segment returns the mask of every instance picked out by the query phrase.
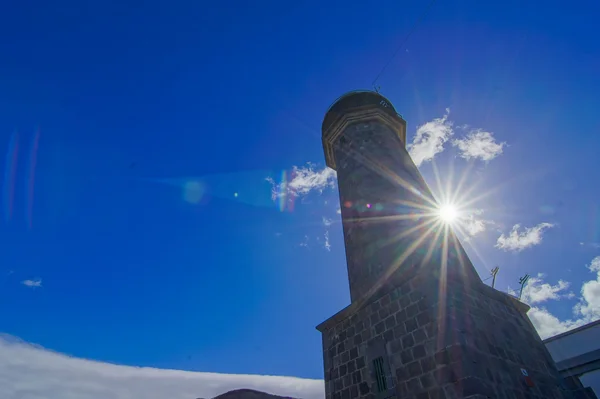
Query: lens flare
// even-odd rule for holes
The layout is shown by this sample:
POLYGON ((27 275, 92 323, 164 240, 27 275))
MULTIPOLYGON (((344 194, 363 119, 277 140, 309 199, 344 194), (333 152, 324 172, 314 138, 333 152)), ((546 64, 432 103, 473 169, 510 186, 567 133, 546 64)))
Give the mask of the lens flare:
POLYGON ((205 188, 200 181, 189 181, 184 184, 183 190, 183 199, 187 202, 193 204, 198 204, 202 199, 205 193, 205 188))
POLYGON ((439 209, 439 215, 440 219, 446 223, 450 223, 454 222, 457 218, 458 214, 457 210, 455 206, 451 204, 444 204, 446 205, 442 205, 439 209))

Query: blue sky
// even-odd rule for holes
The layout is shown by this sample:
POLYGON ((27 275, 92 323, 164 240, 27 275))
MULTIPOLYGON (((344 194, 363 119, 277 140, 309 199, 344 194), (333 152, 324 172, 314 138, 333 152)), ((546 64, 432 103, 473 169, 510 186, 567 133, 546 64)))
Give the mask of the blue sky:
MULTIPOLYGON (((2 157, 2 222, 0 226, 0 331, 55 351, 102 362, 206 372, 322 378, 321 337, 313 327, 349 304, 349 296, 335 175, 324 167, 319 127, 327 107, 346 90, 367 89, 429 2, 384 0, 374 4, 362 2, 269 2, 228 4, 191 2, 10 2, 0 12, 0 61, 0 153, 2 157), (296 200, 273 200, 284 172, 296 200)), ((532 303, 536 326, 546 335, 600 317, 600 186, 599 135, 600 48, 594 27, 600 13, 597 1, 572 1, 567 12, 559 1, 536 5, 515 1, 501 2, 438 1, 377 83, 407 121, 411 154, 420 158, 420 171, 439 196, 434 172, 455 191, 461 176, 466 178, 457 207, 480 195, 486 195, 463 209, 464 243, 480 275, 499 265, 498 289, 516 288, 520 275, 534 275, 526 300, 532 303)))

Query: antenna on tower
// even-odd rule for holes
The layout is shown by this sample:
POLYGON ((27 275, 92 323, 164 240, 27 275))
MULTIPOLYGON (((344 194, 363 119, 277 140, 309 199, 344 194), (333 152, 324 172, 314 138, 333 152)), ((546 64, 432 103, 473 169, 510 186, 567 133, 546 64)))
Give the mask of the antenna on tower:
POLYGON ((530 275, 526 274, 526 275, 522 277, 519 279, 519 283, 521 286, 521 287, 518 299, 521 300, 523 290, 526 284, 530 277, 530 275))
POLYGON ((494 288, 496 279, 496 276, 499 270, 499 269, 498 265, 491 270, 492 279, 493 278, 491 287, 494 288))
POLYGON ((374 85, 374 91, 378 93, 380 92, 381 86, 379 85, 374 85))

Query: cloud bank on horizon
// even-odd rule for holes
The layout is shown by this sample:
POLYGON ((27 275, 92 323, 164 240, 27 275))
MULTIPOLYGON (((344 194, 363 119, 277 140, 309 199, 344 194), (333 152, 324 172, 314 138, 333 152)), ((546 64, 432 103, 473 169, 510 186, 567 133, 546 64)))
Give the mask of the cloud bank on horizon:
POLYGON ((31 399, 35 398, 54 399, 184 399, 211 398, 231 390, 243 388, 253 389, 277 395, 308 399, 321 399, 325 397, 323 381, 291 377, 223 374, 125 366, 71 357, 30 344, 8 335, 0 335, 0 397, 7 399, 31 399))

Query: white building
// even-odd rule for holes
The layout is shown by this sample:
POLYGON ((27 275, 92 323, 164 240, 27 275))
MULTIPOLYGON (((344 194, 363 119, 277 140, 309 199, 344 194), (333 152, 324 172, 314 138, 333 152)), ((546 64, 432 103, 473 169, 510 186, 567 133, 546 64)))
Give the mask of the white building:
MULTIPOLYGON (((545 344, 567 384, 573 389, 579 388, 582 395, 590 394, 590 390, 594 392, 599 399, 600 397, 600 320, 599 320, 578 328, 544 340, 545 344)), ((595 397, 592 395, 583 397, 595 397)))

